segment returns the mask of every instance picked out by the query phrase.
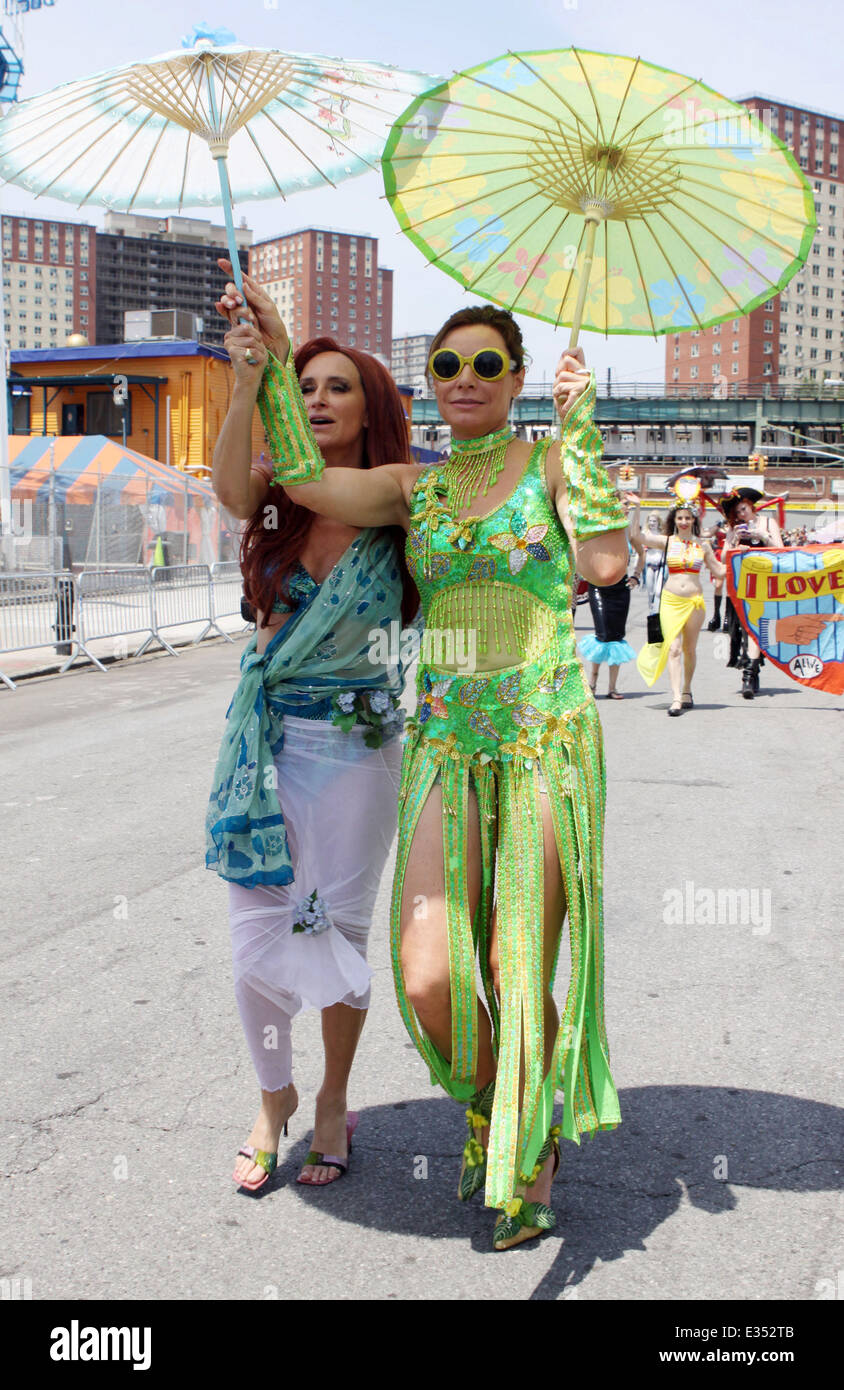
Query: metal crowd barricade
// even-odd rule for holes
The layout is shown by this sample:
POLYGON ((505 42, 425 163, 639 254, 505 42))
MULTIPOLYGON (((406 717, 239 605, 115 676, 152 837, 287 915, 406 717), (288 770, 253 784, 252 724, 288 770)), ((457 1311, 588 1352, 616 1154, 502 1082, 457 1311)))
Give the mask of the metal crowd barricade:
MULTIPOLYGON (((161 635, 161 629, 202 622, 206 625, 190 645, 195 645, 202 641, 210 629, 231 640, 214 619, 212 605, 213 601, 210 567, 206 564, 183 565, 155 567, 152 571, 152 620, 153 636, 172 654, 177 654, 161 635)), ((147 643, 136 653, 140 655, 147 643)))
MULTIPOLYGON (((0 660, 3 653, 50 647, 68 658, 59 670, 66 671, 81 654, 104 672, 108 669, 90 648, 90 643, 112 638, 114 658, 128 656, 127 637, 138 634, 144 639, 133 655, 141 656, 152 642, 158 642, 170 655, 179 654, 163 635, 161 630, 188 625, 204 625, 191 644, 199 644, 212 629, 231 643, 234 639, 220 627, 218 619, 241 614, 242 575, 237 562, 222 562, 212 565, 196 564, 149 568, 141 566, 86 570, 76 578, 72 573, 0 573, 0 660)), ((13 691, 16 687, 13 680, 0 669, 0 679, 13 691)))
MULTIPOLYGON (((211 572, 212 616, 214 620, 224 617, 242 616, 241 601, 243 596, 242 573, 239 563, 235 561, 214 562, 210 567, 211 572)), ((224 633, 228 641, 234 641, 228 633, 224 633)))
MULTIPOLYGON (((60 670, 64 672, 82 651, 94 660, 85 648, 84 637, 75 635, 76 583, 71 572, 47 573, 0 573, 0 654, 54 646, 60 655, 70 654, 60 670)), ((0 678, 10 690, 16 690, 16 684, 0 668, 0 678)))
MULTIPOLYGON (((80 604, 80 622, 83 644, 95 639, 122 639, 135 634, 147 634, 145 641, 135 654, 139 654, 156 636, 153 626, 153 611, 150 572, 144 565, 114 569, 94 569, 83 572, 78 581, 80 604)), ((128 656, 128 646, 122 641, 114 650, 114 657, 128 656)), ((98 668, 105 671, 106 667, 86 649, 86 653, 98 668)))

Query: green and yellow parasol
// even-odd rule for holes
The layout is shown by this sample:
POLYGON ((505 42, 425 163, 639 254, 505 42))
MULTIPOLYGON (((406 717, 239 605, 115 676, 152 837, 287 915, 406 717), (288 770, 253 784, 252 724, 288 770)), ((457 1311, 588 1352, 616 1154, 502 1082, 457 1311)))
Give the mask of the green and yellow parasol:
POLYGON ((753 114, 697 81, 633 58, 570 49, 506 55, 463 72, 416 98, 393 126, 382 161, 386 193, 402 228, 428 259, 474 293, 519 312, 571 328, 571 347, 582 327, 605 333, 662 334, 708 326, 746 313, 780 291, 807 257, 816 227, 812 189, 791 153, 753 114))

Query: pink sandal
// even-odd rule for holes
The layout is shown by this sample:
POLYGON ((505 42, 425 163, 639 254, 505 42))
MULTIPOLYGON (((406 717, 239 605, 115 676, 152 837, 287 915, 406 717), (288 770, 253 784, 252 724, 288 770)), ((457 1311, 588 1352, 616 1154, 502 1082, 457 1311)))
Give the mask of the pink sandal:
MULTIPOLYGON (((237 1157, 244 1156, 250 1159, 256 1165, 265 1170, 263 1176, 247 1181, 239 1177, 235 1169, 232 1174, 233 1182, 248 1191, 256 1191, 266 1183, 275 1171, 278 1163, 278 1152, 268 1152, 249 1145, 245 1145, 238 1150, 237 1157)), ((283 1133, 286 1138, 288 1134, 288 1120, 283 1125, 283 1133)))
POLYGON ((352 1153, 352 1138, 359 1121, 359 1112, 349 1112, 347 1118, 346 1134, 347 1138, 347 1159, 345 1160, 333 1155, 322 1153, 312 1149, 307 1155, 302 1166, 331 1166, 339 1169, 338 1175, 321 1182, 315 1182, 311 1179, 299 1175, 295 1181, 301 1185, 324 1186, 336 1181, 346 1174, 348 1166, 347 1160, 352 1153))
POLYGON ((248 1191, 256 1191, 266 1183, 275 1171, 278 1161, 278 1154, 261 1150, 253 1146, 244 1145, 238 1152, 238 1156, 242 1155, 250 1159, 255 1164, 265 1170, 261 1177, 248 1181, 238 1177, 236 1170, 232 1174, 233 1179, 236 1184, 248 1191))

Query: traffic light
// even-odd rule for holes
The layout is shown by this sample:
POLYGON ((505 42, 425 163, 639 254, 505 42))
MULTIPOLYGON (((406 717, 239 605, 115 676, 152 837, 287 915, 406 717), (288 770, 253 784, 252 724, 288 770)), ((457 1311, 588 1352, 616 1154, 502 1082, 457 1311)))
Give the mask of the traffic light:
POLYGON ((757 453, 749 455, 748 462, 748 469, 751 471, 764 471, 767 461, 767 457, 757 453))
POLYGON ((619 469, 619 478, 624 481, 630 481, 635 478, 636 474, 635 470, 630 464, 624 464, 619 469))

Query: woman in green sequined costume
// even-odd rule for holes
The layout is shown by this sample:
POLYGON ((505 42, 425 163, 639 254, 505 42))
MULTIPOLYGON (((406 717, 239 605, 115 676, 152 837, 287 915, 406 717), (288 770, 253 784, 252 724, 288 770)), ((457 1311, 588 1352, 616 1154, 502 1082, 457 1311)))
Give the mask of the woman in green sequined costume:
MULTIPOLYGON (((575 648, 570 605, 574 569, 596 585, 615 583, 627 569, 626 518, 600 460, 600 436, 591 419, 596 390, 571 357, 562 359, 553 391, 563 423, 562 447, 521 442, 505 427, 510 405, 524 383, 521 332, 509 313, 489 305, 453 314, 431 346, 457 354, 457 374, 434 383, 441 417, 452 427, 452 455, 408 480, 399 468, 347 479, 344 469, 312 470, 309 482, 274 451, 278 480, 295 488, 296 499, 320 513, 363 525, 402 524, 408 530, 407 558, 421 594, 426 630, 417 677, 418 704, 404 752, 399 808, 399 840, 392 912, 392 955, 400 1010, 415 1044, 446 1092, 468 1104, 469 1131, 458 1194, 465 1199, 485 1185, 485 1204, 502 1209, 493 1240, 504 1249, 553 1226, 549 1189, 559 1156, 551 1118, 555 1090, 563 1089, 562 1135, 571 1139, 616 1125, 621 1117, 610 1071, 603 1012, 602 845, 605 782, 600 721, 575 648), (568 912, 572 972, 561 1021, 551 995, 561 931, 568 912), (496 380, 475 371, 478 352, 497 351, 504 365, 496 380), (476 997, 476 961, 480 964, 485 1000, 476 997)), ((289 414, 292 384, 277 363, 264 378, 265 421, 289 414)))

